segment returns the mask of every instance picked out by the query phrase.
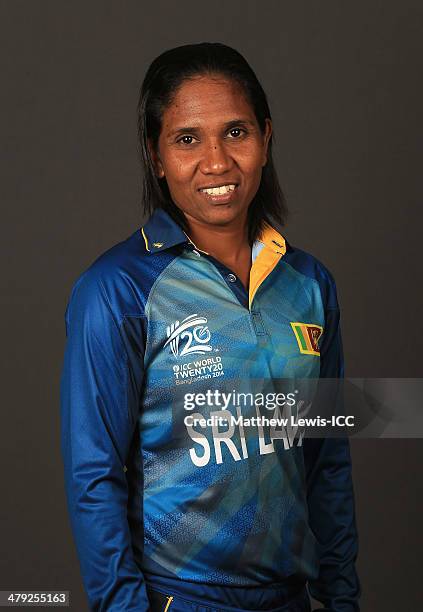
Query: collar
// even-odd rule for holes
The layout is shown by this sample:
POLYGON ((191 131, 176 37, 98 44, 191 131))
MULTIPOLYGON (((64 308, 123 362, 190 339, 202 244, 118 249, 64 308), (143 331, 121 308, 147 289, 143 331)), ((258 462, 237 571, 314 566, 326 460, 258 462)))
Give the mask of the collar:
MULTIPOLYGON (((145 225, 141 229, 141 233, 143 237, 147 251, 153 253, 165 250, 175 245, 187 242, 194 244, 190 238, 163 208, 156 208, 153 213, 145 225)), ((272 251, 284 255, 288 247, 286 240, 279 232, 266 222, 262 232, 255 244, 259 242, 272 251)))
POLYGON ((141 229, 141 233, 144 239, 146 248, 148 252, 153 253, 164 250, 181 243, 189 241, 188 237, 182 229, 170 216, 163 208, 156 208, 147 223, 141 229))
POLYGON ((277 230, 272 227, 269 223, 265 222, 262 232, 259 237, 255 243, 259 242, 272 251, 276 253, 284 255, 287 249, 287 243, 285 239, 277 230))

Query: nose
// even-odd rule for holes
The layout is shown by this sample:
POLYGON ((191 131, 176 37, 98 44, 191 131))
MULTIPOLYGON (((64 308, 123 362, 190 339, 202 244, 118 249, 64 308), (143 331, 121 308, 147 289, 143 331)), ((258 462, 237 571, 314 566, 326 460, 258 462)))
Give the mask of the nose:
POLYGON ((223 174, 232 168, 233 162, 232 158, 228 153, 223 143, 215 140, 205 143, 202 152, 201 159, 199 165, 200 170, 205 174, 223 174))

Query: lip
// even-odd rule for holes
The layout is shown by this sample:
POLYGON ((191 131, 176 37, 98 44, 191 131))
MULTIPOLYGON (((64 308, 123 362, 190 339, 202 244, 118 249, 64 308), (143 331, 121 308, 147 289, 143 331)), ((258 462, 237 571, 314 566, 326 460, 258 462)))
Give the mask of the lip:
POLYGON ((237 192, 239 187, 239 183, 230 182, 226 183, 221 183, 216 186, 221 186, 234 184, 236 185, 234 190, 227 193, 226 194, 212 195, 202 191, 199 189, 213 188, 213 186, 206 186, 199 188, 198 192, 202 196, 209 202, 219 204, 226 204, 230 202, 237 196, 237 192))
POLYGON ((198 190, 205 189, 212 189, 218 187, 230 185, 234 184, 237 188, 239 184, 235 181, 226 181, 228 182, 203 185, 198 188, 198 190))

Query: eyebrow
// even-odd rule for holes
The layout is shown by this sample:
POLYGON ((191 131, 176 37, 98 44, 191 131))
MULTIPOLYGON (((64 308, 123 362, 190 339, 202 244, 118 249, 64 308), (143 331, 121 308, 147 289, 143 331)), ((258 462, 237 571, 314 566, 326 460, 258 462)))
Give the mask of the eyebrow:
MULTIPOLYGON (((222 125, 225 131, 231 128, 240 126, 241 127, 254 127, 254 123, 252 121, 245 119, 234 119, 222 125)), ((197 133, 201 131, 201 128, 198 126, 182 126, 174 129, 167 133, 168 138, 187 132, 193 133, 197 133)))

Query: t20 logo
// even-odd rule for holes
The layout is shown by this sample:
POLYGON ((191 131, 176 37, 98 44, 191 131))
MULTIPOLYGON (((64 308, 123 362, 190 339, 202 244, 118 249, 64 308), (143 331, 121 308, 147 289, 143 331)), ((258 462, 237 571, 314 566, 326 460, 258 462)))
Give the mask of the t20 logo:
POLYGON ((208 319, 194 314, 187 317, 180 322, 176 321, 167 327, 167 334, 168 338, 163 346, 164 348, 169 345, 173 355, 176 357, 181 357, 188 354, 204 354, 213 350, 209 343, 211 336, 209 329, 206 325, 208 319))

